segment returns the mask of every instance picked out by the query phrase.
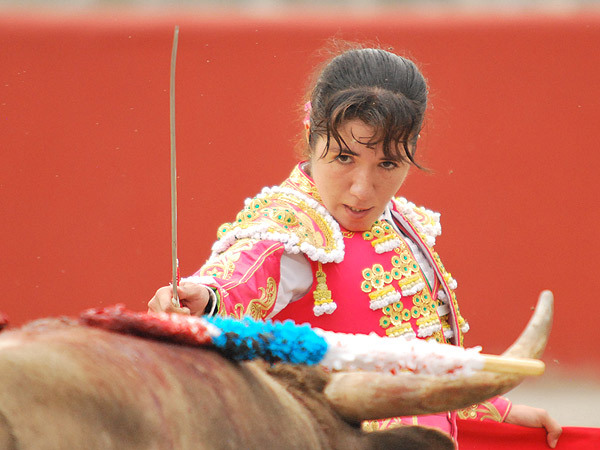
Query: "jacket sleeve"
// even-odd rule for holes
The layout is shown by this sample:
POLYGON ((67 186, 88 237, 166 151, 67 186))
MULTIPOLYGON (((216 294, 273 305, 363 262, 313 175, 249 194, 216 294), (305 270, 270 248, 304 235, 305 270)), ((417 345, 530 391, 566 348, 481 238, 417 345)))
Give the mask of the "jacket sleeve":
POLYGON ((487 401, 473 405, 464 409, 457 411, 459 419, 482 421, 503 422, 510 411, 512 404, 510 400, 501 396, 497 396, 487 401))
POLYGON ((303 255, 286 255, 283 243, 266 240, 240 239, 224 252, 213 256, 192 276, 181 280, 205 285, 215 292, 217 299, 216 314, 238 318, 248 316, 258 320, 265 320, 277 313, 309 288, 312 282, 310 271, 306 271, 310 266, 303 255))

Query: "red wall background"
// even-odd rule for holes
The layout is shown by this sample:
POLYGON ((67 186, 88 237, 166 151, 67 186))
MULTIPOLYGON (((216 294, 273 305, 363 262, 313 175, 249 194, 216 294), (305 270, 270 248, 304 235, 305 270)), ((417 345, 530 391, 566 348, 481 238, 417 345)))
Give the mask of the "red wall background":
POLYGON ((380 43, 418 60, 431 85, 431 106, 419 153, 433 174, 412 172, 401 194, 442 213, 443 233, 437 248, 459 284, 460 307, 472 326, 466 345, 483 345, 486 352, 500 352, 513 341, 524 326, 541 289, 553 289, 556 297, 556 322, 545 358, 551 368, 600 363, 597 328, 599 255, 600 93, 600 16, 430 16, 389 12, 360 18, 279 16, 247 17, 238 15, 176 14, 160 18, 147 15, 26 16, 6 14, 0 18, 0 195, 2 248, 0 262, 2 298, 0 307, 16 325, 41 316, 76 315, 85 308, 122 303, 141 311, 156 289, 170 281, 169 104, 169 69, 173 26, 181 26, 177 70, 177 137, 179 184, 179 241, 182 275, 191 274, 206 259, 218 225, 233 218, 245 198, 284 179, 296 160, 294 149, 302 129, 302 99, 309 74, 320 59, 317 52, 331 37, 380 43))

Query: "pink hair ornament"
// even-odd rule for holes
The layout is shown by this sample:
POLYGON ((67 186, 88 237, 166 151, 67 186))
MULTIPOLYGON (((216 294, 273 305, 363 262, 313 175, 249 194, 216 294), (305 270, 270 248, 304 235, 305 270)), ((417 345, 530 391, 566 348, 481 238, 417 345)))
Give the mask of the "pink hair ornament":
POLYGON ((307 101, 304 106, 304 110, 306 114, 303 120, 303 124, 308 131, 310 128, 310 119, 312 108, 312 106, 311 101, 307 101))

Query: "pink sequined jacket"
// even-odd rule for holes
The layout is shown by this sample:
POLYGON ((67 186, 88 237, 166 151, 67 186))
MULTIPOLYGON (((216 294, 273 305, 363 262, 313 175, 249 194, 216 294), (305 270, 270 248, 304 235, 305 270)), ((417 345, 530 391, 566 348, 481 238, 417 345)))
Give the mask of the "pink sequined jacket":
MULTIPOLYGON (((181 281, 193 281, 211 287, 218 296, 218 314, 239 317, 250 316, 256 319, 290 319, 327 330, 350 333, 374 333, 390 337, 405 336, 461 345, 468 325, 460 314, 454 291, 457 283, 446 270, 434 248, 436 237, 441 234, 439 215, 400 198, 392 199, 381 218, 366 232, 352 232, 343 229, 322 205, 316 186, 299 164, 280 186, 265 189, 253 199, 249 199, 235 221, 221 226, 210 258, 197 273, 181 281)), ((373 430, 405 424, 418 424, 440 428, 456 438, 456 417, 477 420, 503 421, 510 408, 510 402, 501 396, 460 411, 435 415, 395 418, 363 423, 363 429, 373 430)))

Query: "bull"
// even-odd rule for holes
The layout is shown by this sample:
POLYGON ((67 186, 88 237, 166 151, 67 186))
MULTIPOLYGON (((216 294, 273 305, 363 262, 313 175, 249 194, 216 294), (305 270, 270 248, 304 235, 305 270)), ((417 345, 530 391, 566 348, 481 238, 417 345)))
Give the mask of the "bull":
MULTIPOLYGON (((8 450, 103 449, 135 450, 166 449, 449 449, 455 448, 452 440, 441 432, 423 427, 407 427, 375 432, 362 432, 360 426, 362 420, 431 413, 462 408, 508 391, 522 381, 522 375, 480 372, 467 376, 436 376, 408 373, 326 372, 322 368, 278 363, 270 365, 260 361, 234 362, 211 350, 167 343, 86 326, 70 319, 40 319, 16 329, 9 329, 0 333, 0 448, 8 450)), ((504 356, 538 358, 545 347, 552 320, 552 297, 542 295, 526 329, 504 356)))

